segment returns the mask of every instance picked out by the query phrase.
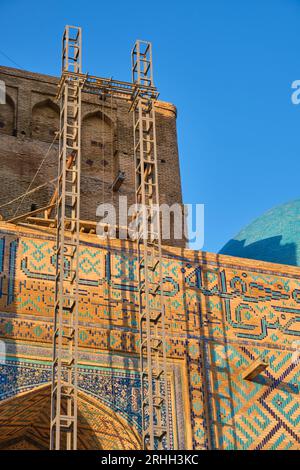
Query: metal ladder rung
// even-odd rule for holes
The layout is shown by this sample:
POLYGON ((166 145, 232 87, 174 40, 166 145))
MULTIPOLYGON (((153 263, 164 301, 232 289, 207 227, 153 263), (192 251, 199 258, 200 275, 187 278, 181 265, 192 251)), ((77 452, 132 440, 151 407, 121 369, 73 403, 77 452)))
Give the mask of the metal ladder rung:
MULTIPOLYGON (((69 327, 65 325, 63 325, 63 328, 73 328, 74 331, 70 334, 64 334, 63 331, 61 335, 63 337, 61 338, 72 339, 74 338, 75 330, 74 328, 69 326, 69 327)), ((53 336, 56 337, 58 337, 60 332, 60 328, 58 326, 55 331, 53 336)))
POLYGON ((150 318, 151 323, 152 322, 155 323, 159 322, 158 321, 161 317, 163 313, 163 309, 156 309, 152 308, 147 312, 143 312, 140 316, 140 322, 147 321, 148 314, 150 318))
MULTIPOLYGON (((150 345, 151 350, 158 351, 159 349, 162 345, 162 340, 159 338, 152 337, 150 340, 150 345), (153 341, 157 341, 157 344, 153 345, 151 343, 153 341)), ((146 339, 141 342, 141 349, 149 347, 148 346, 149 339, 146 339)))
MULTIPOLYGON (((152 369, 152 375, 155 380, 159 379, 164 373, 164 371, 163 369, 155 370, 157 369, 152 369)), ((142 372, 142 375, 148 376, 148 369, 146 366, 142 372)))

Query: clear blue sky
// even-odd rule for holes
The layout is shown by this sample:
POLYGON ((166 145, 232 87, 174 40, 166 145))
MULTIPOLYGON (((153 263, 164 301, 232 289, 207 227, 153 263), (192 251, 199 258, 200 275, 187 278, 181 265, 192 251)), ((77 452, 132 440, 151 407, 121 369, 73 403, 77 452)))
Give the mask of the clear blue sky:
MULTIPOLYGON (((155 81, 161 93, 161 99, 175 103, 178 108, 178 132, 184 203, 204 203, 206 213, 205 250, 217 251, 245 225, 270 207, 300 197, 300 107, 291 104, 291 83, 300 77, 300 0, 154 0, 148 2, 124 0, 102 1, 72 1, 0 0, 1 11, 0 50, 25 69, 50 74, 60 74, 60 42, 64 25, 68 23, 83 26, 83 71, 102 76, 111 76, 123 80, 130 80, 130 49, 136 38, 152 41, 154 49, 155 81)), ((8 58, 0 54, 0 64, 14 66, 8 58)))

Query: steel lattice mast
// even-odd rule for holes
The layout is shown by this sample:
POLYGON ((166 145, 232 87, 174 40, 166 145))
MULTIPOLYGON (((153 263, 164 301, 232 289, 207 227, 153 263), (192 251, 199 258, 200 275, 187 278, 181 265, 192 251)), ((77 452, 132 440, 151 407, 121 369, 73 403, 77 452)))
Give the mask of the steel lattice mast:
POLYGON ((55 450, 64 449, 70 450, 77 448, 77 374, 78 348, 78 290, 79 276, 78 271, 79 243, 80 199, 80 175, 81 157, 80 153, 81 139, 81 91, 83 80, 81 76, 81 28, 66 26, 63 37, 62 52, 62 78, 60 82, 58 96, 60 104, 59 156, 58 167, 58 188, 56 222, 57 227, 56 250, 55 305, 55 314, 53 340, 53 352, 51 406, 50 448, 55 450), (72 72, 69 76, 66 72, 72 72))
POLYGON ((156 212, 159 202, 155 115, 154 104, 159 94, 153 84, 151 43, 137 41, 132 52, 132 65, 133 83, 129 83, 81 74, 81 28, 67 25, 63 36, 62 74, 59 84, 58 98, 60 103, 59 157, 56 224, 57 228, 55 294, 55 314, 53 342, 50 449, 77 449, 78 337, 78 312, 80 209, 81 125, 81 92, 109 96, 125 100, 130 103, 133 114, 134 138, 134 153, 137 207, 141 206, 137 213, 139 232, 137 243, 138 253, 140 340, 141 393, 142 399, 143 447, 149 449, 170 448, 169 409, 165 328, 165 314, 163 288, 161 233, 159 217, 156 212))
POLYGON ((159 198, 155 112, 155 99, 151 92, 153 86, 152 53, 151 43, 143 41, 137 41, 132 52, 132 71, 133 83, 148 91, 142 91, 138 88, 134 98, 133 106, 134 146, 136 192, 138 231, 138 258, 139 292, 141 390, 143 435, 143 447, 147 449, 170 449, 169 409, 165 327, 165 312, 163 286, 161 232, 159 209, 159 198))

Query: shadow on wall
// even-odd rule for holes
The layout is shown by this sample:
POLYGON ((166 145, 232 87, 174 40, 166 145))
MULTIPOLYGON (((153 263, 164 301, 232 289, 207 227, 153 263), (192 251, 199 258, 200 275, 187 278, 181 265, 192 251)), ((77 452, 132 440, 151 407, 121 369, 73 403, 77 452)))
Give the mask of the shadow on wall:
POLYGON ((234 256, 244 258, 252 259, 270 262, 298 266, 297 255, 297 247, 295 243, 290 243, 282 244, 282 235, 267 238, 246 245, 246 240, 238 240, 232 239, 220 250, 219 254, 234 256))

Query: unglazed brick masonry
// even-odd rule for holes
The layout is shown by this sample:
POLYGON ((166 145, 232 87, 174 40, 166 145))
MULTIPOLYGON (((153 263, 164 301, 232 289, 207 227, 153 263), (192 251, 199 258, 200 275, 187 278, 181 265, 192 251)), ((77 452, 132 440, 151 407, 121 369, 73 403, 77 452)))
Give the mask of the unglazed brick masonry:
MULTIPOLYGON (((175 449, 289 449, 300 449, 299 363, 296 352, 300 342, 300 268, 183 249, 184 242, 171 240, 173 246, 163 246, 163 282, 167 321, 168 377, 170 412, 171 447, 175 449), (245 379, 245 373, 257 359, 269 365, 251 380, 245 379)), ((94 234, 80 234, 80 264, 78 442, 79 449, 139 449, 141 445, 141 415, 139 349, 139 319, 136 244, 118 240, 100 241, 94 234)), ((54 308, 55 240, 54 230, 41 227, 31 228, 0 222, 0 338, 6 346, 6 362, 0 364, 0 449, 49 449, 50 391, 54 308)), ((55 100, 58 80, 53 77, 0 67, 0 79, 4 80, 7 88, 6 104, 0 106, 0 205, 22 194, 27 188, 58 129, 58 107, 55 100)), ((127 104, 121 100, 101 101, 98 96, 84 95, 82 130, 82 197, 81 218, 95 220, 97 205, 102 202, 117 202, 117 195, 127 195, 130 204, 135 202, 132 117, 127 104), (127 174, 118 194, 111 190, 111 184, 119 170, 127 174)), ((161 203, 182 203, 176 132, 176 108, 171 104, 158 102, 156 106, 159 178, 161 203)), ((57 144, 53 145, 46 163, 35 182, 36 186, 49 181, 47 186, 24 200, 19 213, 49 204, 55 188, 51 181, 57 174, 57 144)), ((5 220, 14 214, 18 204, 0 209, 5 220)), ((154 283, 157 273, 154 269, 151 273, 154 283)))
MULTIPOLYGON (((300 338, 300 274, 297 268, 165 246, 163 264, 164 288, 167 318, 167 337, 171 410, 172 447, 182 449, 300 449, 299 365, 294 359, 294 345, 300 338), (252 381, 243 379, 244 372, 260 356, 269 362, 269 367, 252 381)), ((141 423, 138 354, 139 335, 138 319, 137 257, 134 243, 117 241, 101 243, 95 235, 82 235, 80 257, 80 359, 79 448, 139 448, 141 423)), ((54 235, 50 229, 36 230, 0 223, 0 336, 6 341, 8 356, 6 364, 1 366, 0 404, 1 446, 7 448, 46 448, 49 436, 49 405, 55 264, 54 235)))

